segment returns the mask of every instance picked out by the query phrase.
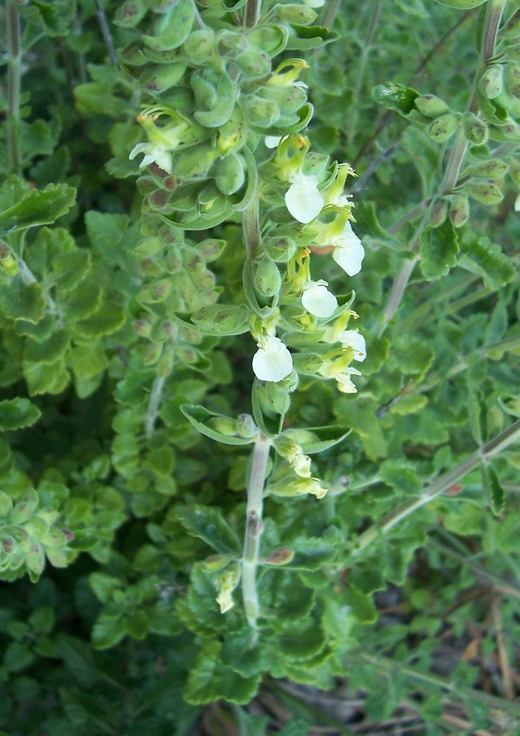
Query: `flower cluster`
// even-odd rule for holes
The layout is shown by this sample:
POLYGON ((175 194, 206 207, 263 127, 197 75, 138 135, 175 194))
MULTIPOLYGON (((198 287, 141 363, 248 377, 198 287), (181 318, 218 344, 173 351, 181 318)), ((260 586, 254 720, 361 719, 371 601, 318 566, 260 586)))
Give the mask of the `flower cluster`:
MULTIPOLYGON (((326 355, 314 374, 326 379, 335 378, 340 391, 347 393, 357 392, 351 376, 361 375, 358 370, 348 366, 352 360, 362 361, 367 357, 364 337, 356 330, 346 330, 345 314, 339 305, 337 296, 328 288, 328 282, 322 279, 313 280, 311 272, 311 254, 322 255, 331 254, 334 261, 348 276, 353 277, 360 272, 365 252, 362 244, 352 227, 352 201, 344 192, 346 177, 355 172, 346 164, 327 167, 328 160, 317 166, 315 158, 308 157, 309 141, 304 135, 299 134, 285 137, 269 136, 265 138, 265 146, 274 152, 269 164, 274 167, 268 172, 284 184, 283 196, 285 207, 292 219, 285 228, 300 246, 288 264, 285 283, 282 288, 290 296, 297 295, 308 319, 302 318, 305 329, 316 333, 316 341, 339 344, 339 348, 326 355), (333 319, 333 326, 327 325, 333 319)), ((277 382, 287 377, 293 369, 293 357, 283 341, 276 337, 272 322, 258 341, 258 349, 253 359, 253 371, 260 381, 277 382)))

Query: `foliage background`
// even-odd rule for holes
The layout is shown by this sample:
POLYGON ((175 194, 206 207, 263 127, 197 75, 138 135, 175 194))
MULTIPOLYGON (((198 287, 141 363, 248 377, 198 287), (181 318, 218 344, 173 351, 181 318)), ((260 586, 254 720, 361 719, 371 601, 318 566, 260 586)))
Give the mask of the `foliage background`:
MULTIPOLYGON (((175 377, 161 409, 162 430, 151 442, 138 441, 132 428, 142 421, 154 372, 132 324, 141 314, 134 295, 140 199, 121 162, 136 131, 137 92, 107 54, 94 2, 40 1, 20 5, 24 34, 21 152, 26 179, 39 188, 55 182, 79 187, 75 205, 64 188, 64 215, 55 227, 38 229, 27 247, 27 262, 47 285, 59 283, 60 308, 76 325, 69 353, 57 345, 55 354, 20 355, 22 330, 12 330, 16 306, 2 296, 1 400, 30 395, 42 416, 31 427, 14 430, 5 419, 0 442, 0 476, 4 493, 19 500, 30 482, 39 496, 24 495, 17 509, 23 525, 47 507, 60 508, 59 530, 74 530, 62 569, 48 564, 37 585, 15 572, 2 587, 0 639, 2 643, 0 723, 5 734, 190 734, 314 734, 321 725, 339 733, 457 733, 517 734, 520 712, 517 702, 520 580, 517 534, 520 454, 514 449, 464 479, 356 556, 351 545, 365 525, 417 496, 429 482, 455 466, 509 424, 508 413, 518 413, 519 298, 517 273, 519 222, 513 207, 519 184, 513 146, 505 151, 511 169, 504 184, 504 199, 490 207, 473 200, 470 223, 454 237, 461 244, 439 262, 425 254, 395 318, 381 335, 381 317, 391 284, 418 224, 414 218, 394 227, 439 184, 444 146, 431 140, 424 126, 385 108, 371 90, 391 80, 440 97, 456 112, 466 110, 479 61, 475 41, 478 11, 462 12, 427 0, 330 3, 324 12, 341 37, 323 50, 307 51, 309 93, 317 111, 309 132, 316 148, 355 165, 356 226, 368 251, 364 269, 355 281, 356 307, 369 344, 363 384, 357 397, 342 397, 328 384, 295 394, 291 417, 296 426, 336 424, 354 430, 346 442, 318 457, 321 474, 339 491, 323 500, 269 500, 266 545, 292 544, 304 555, 318 549, 317 569, 277 580, 274 587, 290 586, 276 613, 280 621, 303 620, 301 639, 275 641, 284 655, 275 674, 250 687, 243 672, 221 676, 241 704, 254 697, 253 705, 227 704, 222 683, 207 682, 199 705, 185 702, 188 672, 199 654, 208 602, 193 594, 184 608, 192 565, 209 554, 206 544, 185 532, 181 510, 200 504, 219 506, 231 527, 241 531, 247 454, 200 438, 180 416, 180 404, 202 402, 217 412, 248 411, 249 365, 240 340, 225 340, 211 352, 211 364, 198 376, 187 368, 175 377), (82 274, 83 292, 75 293, 71 274, 82 274)), ((240 254, 227 250, 214 269, 230 291, 239 280, 240 254)), ((111 22, 120 3, 104 2, 116 48, 124 46, 127 32, 111 22)), ((2 210, 22 195, 4 184, 2 210)), ((219 662, 212 637, 204 648, 206 661, 219 662)), ((39 559, 26 561, 35 579, 40 573, 39 559)))

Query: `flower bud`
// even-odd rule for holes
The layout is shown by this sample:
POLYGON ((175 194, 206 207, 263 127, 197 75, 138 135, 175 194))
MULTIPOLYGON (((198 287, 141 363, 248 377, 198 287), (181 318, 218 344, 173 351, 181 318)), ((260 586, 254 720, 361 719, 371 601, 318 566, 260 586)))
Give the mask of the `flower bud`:
POLYGON ((464 133, 467 140, 471 143, 478 145, 482 145, 487 142, 489 133, 488 128, 485 122, 472 112, 468 112, 464 114, 463 119, 464 133))
POLYGON ((317 19, 317 13, 309 6, 291 3, 282 5, 280 4, 276 6, 277 15, 280 20, 291 24, 293 23, 301 25, 306 25, 311 24, 317 19))
POLYGON ((161 355, 163 347, 163 343, 151 343, 146 346, 143 355, 143 363, 148 366, 149 365, 154 365, 159 359, 161 355))
POLYGON ((449 213, 450 220, 455 228, 459 228, 466 224, 469 218, 470 210, 468 197, 465 193, 461 193, 454 196, 451 202, 449 213))
POLYGON ((483 94, 489 99, 494 99, 503 91, 504 81, 504 69, 502 64, 493 64, 485 69, 479 80, 479 87, 483 94))
POLYGON ((277 104, 271 100, 267 100, 255 95, 250 95, 246 98, 245 105, 245 111, 248 121, 254 126, 262 128, 269 128, 278 120, 280 112, 277 104))
POLYGON ((448 211, 448 203, 446 199, 437 200, 433 205, 431 212, 431 223, 434 228, 439 227, 445 222, 447 217, 448 211))
POLYGON ((279 291, 281 287, 281 276, 277 266, 271 259, 264 257, 261 260, 255 261, 253 265, 254 275, 254 284, 255 288, 262 297, 269 298, 275 296, 279 291))
POLYGON ((210 427, 224 435, 229 436, 236 436, 237 432, 237 424, 236 420, 226 416, 217 416, 215 417, 211 417, 207 422, 210 427))
POLYGON ((220 608, 220 613, 225 613, 232 608, 234 604, 232 596, 233 591, 237 586, 240 580, 241 574, 241 565, 236 561, 232 561, 224 571, 215 578, 214 583, 218 593, 216 600, 220 608))
POLYGON ((207 63, 213 54, 215 43, 215 34, 211 27, 199 30, 193 31, 185 42, 182 48, 183 53, 190 64, 201 65, 207 63))
POLYGON ((146 69, 142 76, 140 77, 140 81, 147 91, 154 93, 161 93, 178 84, 184 75, 187 67, 185 63, 179 62, 170 64, 153 67, 146 69))
POLYGON ((266 237, 263 242, 265 252, 274 262, 281 263, 286 263, 292 259, 296 253, 297 248, 293 240, 285 235, 280 237, 266 237))
POLYGON ((282 547, 277 549, 272 552, 265 558, 262 561, 263 564, 273 565, 278 566, 288 564, 294 559, 295 554, 294 550, 286 547, 282 547))
POLYGON ((467 173, 473 176, 491 179, 503 179, 509 170, 509 165, 504 161, 500 159, 490 159, 490 160, 472 165, 467 169, 467 173))
POLYGON ((243 186, 245 179, 245 173, 241 158, 233 153, 231 153, 218 161, 215 167, 215 182, 220 191, 227 196, 235 193, 243 186))
POLYGON ((173 353, 169 350, 162 354, 157 364, 157 372, 159 377, 163 378, 167 378, 171 374, 173 367, 173 353))
POLYGON ((449 112, 449 107, 443 100, 436 96, 431 94, 420 96, 413 101, 418 111, 424 116, 428 118, 436 118, 444 114, 449 112))
POLYGON ((125 28, 135 27, 145 15, 148 8, 144 0, 126 0, 116 11, 113 22, 120 27, 125 28))
POLYGON ((499 187, 492 181, 482 181, 470 179, 465 185, 465 189, 469 195, 469 196, 486 205, 495 205, 502 201, 503 198, 503 194, 499 187))
POLYGON ((151 333, 152 329, 152 324, 145 318, 140 318, 133 321, 132 325, 134 330, 139 336, 144 337, 149 337, 151 333))
POLYGON ((512 62, 507 65, 506 72, 506 81, 508 90, 515 98, 520 98, 520 64, 512 62))
POLYGON ((17 259, 13 255, 11 250, 7 244, 0 241, 0 267, 1 271, 8 276, 15 276, 18 272, 19 268, 17 259))
POLYGON ((255 423, 251 415, 247 414, 240 414, 236 421, 236 427, 237 433, 240 437, 249 438, 255 437, 258 433, 258 428, 255 423))
POLYGON ((271 70, 271 60, 268 54, 260 48, 251 47, 238 56, 235 63, 237 64, 243 77, 250 80, 259 79, 270 74, 271 70))
POLYGON ((436 142, 441 143, 446 142, 453 134, 458 127, 459 119, 458 115, 451 113, 447 113, 435 119, 431 124, 429 128, 429 137, 436 142))

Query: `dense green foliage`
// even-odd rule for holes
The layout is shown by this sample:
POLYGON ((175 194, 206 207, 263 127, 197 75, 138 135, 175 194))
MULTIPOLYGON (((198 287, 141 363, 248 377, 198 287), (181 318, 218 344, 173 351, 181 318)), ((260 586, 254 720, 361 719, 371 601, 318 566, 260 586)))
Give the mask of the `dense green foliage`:
POLYGON ((349 735, 363 717, 376 726, 407 708, 417 734, 520 732, 514 665, 518 662, 520 578, 518 523, 520 507, 519 281, 520 97, 520 13, 517 0, 343 0, 279 2, 272 0, 7 0, 1 16, 6 45, 0 103, 5 122, 0 152, 0 627, 0 736, 227 734, 305 736, 315 724, 349 735), (263 377, 251 359, 285 345, 293 362, 278 380, 263 377), (303 308, 305 291, 316 286, 324 278, 337 303, 323 319, 303 308), (350 220, 366 251, 362 270, 340 264, 350 220), (298 187, 306 189, 305 208, 320 200, 315 218, 293 215, 298 187), (367 358, 340 337, 355 326, 366 338, 367 358), (364 702, 348 716, 329 704, 361 694, 364 702), (327 707, 308 695, 316 690, 330 694, 327 707))

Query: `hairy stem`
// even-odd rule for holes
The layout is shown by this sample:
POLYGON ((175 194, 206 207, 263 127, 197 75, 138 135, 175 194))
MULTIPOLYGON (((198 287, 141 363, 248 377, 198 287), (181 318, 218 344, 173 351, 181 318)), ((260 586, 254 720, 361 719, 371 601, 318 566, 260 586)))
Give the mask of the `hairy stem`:
POLYGON ((258 256, 262 245, 262 240, 260 224, 259 205, 258 197, 254 196, 250 205, 243 213, 242 224, 244 239, 248 257, 251 260, 258 256))
POLYGON ((7 0, 5 11, 7 58, 7 103, 6 136, 8 169, 12 173, 19 174, 21 170, 21 160, 19 144, 20 109, 21 52, 20 18, 17 8, 16 0, 7 0))
MULTIPOLYGON (((369 19, 367 33, 362 47, 359 65, 356 76, 356 80, 353 100, 359 100, 364 80, 369 57, 372 50, 372 44, 381 12, 381 0, 375 0, 369 19)), ((353 104, 348 134, 349 145, 351 145, 355 135, 357 127, 358 115, 358 106, 353 104)))
POLYGON ((407 517, 442 494, 456 482, 479 465, 483 461, 488 461, 508 448, 511 444, 520 439, 520 420, 518 420, 452 469, 435 480, 417 497, 405 503, 387 515, 380 521, 374 524, 359 536, 354 549, 354 555, 357 555, 407 517))
MULTIPOLYGON (((468 147, 468 143, 465 137, 463 129, 459 128, 444 168, 444 176, 435 196, 442 196, 452 190, 456 185, 468 147)), ((394 316, 401 302, 414 269, 420 258, 416 256, 403 262, 401 268, 394 281, 383 312, 383 317, 380 335, 384 332, 387 326, 394 316)), ((490 0, 487 9, 482 38, 482 64, 486 64, 494 56, 498 30, 503 11, 507 0, 490 0)), ((411 253, 417 253, 420 245, 420 238, 428 222, 429 210, 422 221, 410 246, 411 253)), ((476 98, 473 92, 469 108, 474 110, 476 98)))
POLYGON ((103 0, 96 0, 96 14, 106 48, 107 48, 108 54, 112 64, 117 66, 117 56, 114 45, 112 36, 107 18, 103 4, 103 0))
POLYGON ((260 541, 262 530, 262 519, 263 497, 270 446, 270 441, 265 435, 259 435, 254 445, 247 491, 247 500, 246 523, 242 563, 242 589, 244 606, 247 620, 252 629, 256 632, 259 613, 259 604, 256 583, 256 571, 258 563, 260 541))
POLYGON ((145 433, 147 438, 152 438, 155 428, 155 424, 161 401, 166 378, 165 376, 157 376, 154 381, 149 400, 145 421, 145 433))
POLYGON ((257 24, 261 14, 262 4, 262 0, 248 0, 244 12, 244 25, 247 27, 252 27, 257 24))

